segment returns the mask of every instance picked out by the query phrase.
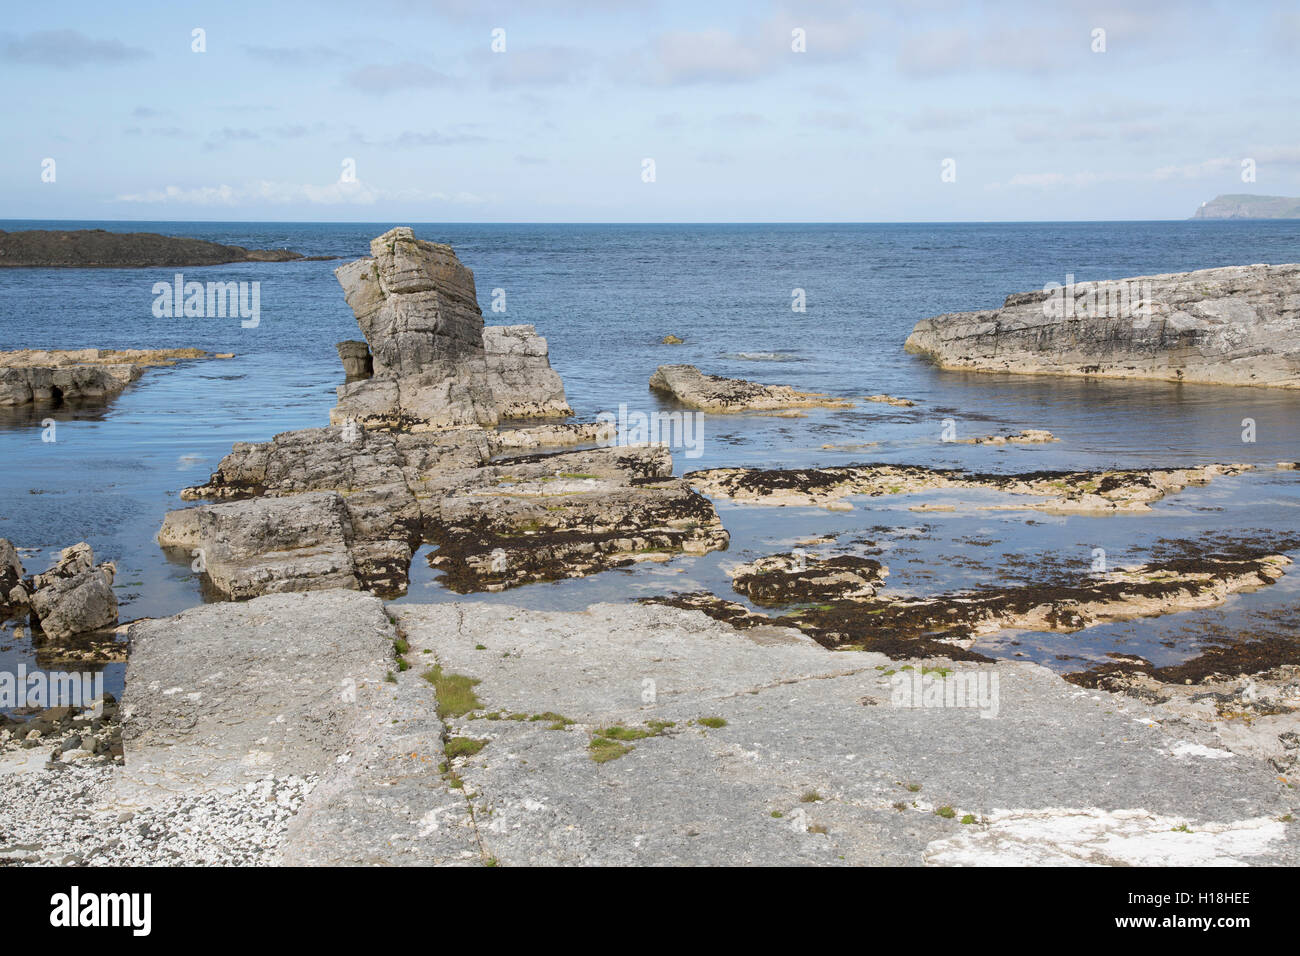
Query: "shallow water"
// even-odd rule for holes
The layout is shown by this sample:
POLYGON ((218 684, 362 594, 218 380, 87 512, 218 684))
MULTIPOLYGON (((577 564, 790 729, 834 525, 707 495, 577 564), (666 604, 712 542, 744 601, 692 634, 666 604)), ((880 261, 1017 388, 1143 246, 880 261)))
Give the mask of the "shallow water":
MULTIPOLYGON (((901 349, 915 321, 939 312, 994 307, 1008 294, 1075 277, 1079 281, 1248 263, 1300 261, 1300 222, 1263 221, 1057 224, 594 226, 589 225, 417 225, 417 236, 451 243, 476 275, 479 300, 489 324, 536 324, 581 420, 621 406, 648 413, 663 407, 645 385, 657 364, 690 363, 712 372, 848 396, 883 392, 915 400, 914 409, 867 403, 849 411, 812 410, 805 418, 707 416, 698 458, 674 451, 677 472, 726 465, 778 467, 882 461, 1008 472, 1064 467, 1132 467, 1242 461, 1268 467, 1166 499, 1142 518, 1050 517, 1027 511, 911 513, 919 500, 977 501, 972 493, 873 499, 846 513, 718 504, 733 541, 729 551, 474 598, 557 609, 702 587, 734 599, 724 568, 816 534, 839 532, 836 549, 885 554, 891 587, 923 591, 1027 579, 1042 563, 1090 569, 1092 548, 1104 547, 1112 565, 1141 560, 1155 540, 1300 531, 1300 473, 1273 471, 1274 462, 1298 457, 1300 394, 1258 389, 1091 381, 941 372, 901 349), (940 443, 941 420, 954 418, 959 438, 1030 427, 1049 428, 1060 443, 1000 448, 940 443), (807 312, 791 311, 793 289, 806 291, 807 312), (822 444, 879 443, 854 451, 826 450, 822 444), (1241 441, 1245 418, 1255 421, 1256 442, 1241 441), (494 289, 504 289, 506 312, 492 312, 494 289), (687 339, 681 347, 657 344, 670 331, 687 339)), ((0 411, 0 535, 24 547, 27 570, 43 570, 61 547, 87 539, 101 558, 117 561, 121 620, 174 613, 202 600, 188 565, 169 563, 153 539, 181 487, 201 483, 235 441, 262 441, 281 431, 324 424, 342 376, 333 343, 360 335, 332 274, 336 261, 158 270, 0 270, 0 347, 197 347, 237 357, 151 370, 106 408, 0 411), (156 319, 152 286, 180 271, 193 279, 261 282, 261 322, 247 330, 235 319, 156 319), (42 442, 44 417, 56 420, 56 442, 42 442)), ((1090 629, 1077 635, 1001 635, 980 649, 1070 668, 1116 648, 1167 664, 1193 654, 1201 629, 1253 628, 1250 615, 1295 605, 1291 583, 1233 600, 1222 610, 1090 629)), ((104 228, 189 235, 258 248, 286 246, 309 255, 359 256, 388 224, 42 223, 10 221, 0 228, 104 228)), ((406 601, 464 600, 439 586, 420 553, 406 601)), ((31 646, 11 635, 0 632, 0 667, 34 659, 31 646)), ((120 684, 120 665, 108 674, 110 691, 120 684)))

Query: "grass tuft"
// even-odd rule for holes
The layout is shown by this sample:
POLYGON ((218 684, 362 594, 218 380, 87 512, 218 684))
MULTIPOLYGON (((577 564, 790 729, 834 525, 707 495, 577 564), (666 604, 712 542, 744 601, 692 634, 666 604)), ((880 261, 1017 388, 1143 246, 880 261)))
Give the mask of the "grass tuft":
POLYGON ((437 698, 437 714, 441 718, 460 716, 483 706, 473 689, 480 682, 478 679, 459 674, 445 673, 440 665, 434 665, 421 676, 433 685, 437 698))

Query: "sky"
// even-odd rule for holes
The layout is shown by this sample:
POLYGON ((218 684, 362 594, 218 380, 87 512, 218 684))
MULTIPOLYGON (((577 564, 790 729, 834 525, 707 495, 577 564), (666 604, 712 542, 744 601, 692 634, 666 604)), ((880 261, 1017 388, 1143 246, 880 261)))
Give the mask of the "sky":
POLYGON ((385 0, 97 2, 7 3, 0 27, 5 147, 0 157, 0 218, 147 220, 497 222, 772 222, 1182 219, 1220 193, 1300 194, 1300 2, 947 2, 587 0, 385 0))

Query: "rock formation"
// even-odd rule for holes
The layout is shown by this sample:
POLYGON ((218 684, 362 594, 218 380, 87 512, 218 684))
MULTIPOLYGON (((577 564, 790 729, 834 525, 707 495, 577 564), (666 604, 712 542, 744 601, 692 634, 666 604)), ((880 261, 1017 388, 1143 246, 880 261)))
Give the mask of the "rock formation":
POLYGON ((1053 290, 1010 295, 1000 309, 942 315, 920 321, 905 343, 907 351, 926 355, 943 368, 967 370, 1300 388, 1300 264, 1241 266, 1068 285, 1053 290))
POLYGON ((348 382, 372 377, 374 373, 373 360, 367 343, 363 341, 349 340, 335 344, 345 372, 348 382))
POLYGON ((202 554, 206 585, 225 598, 344 586, 392 594, 404 591, 413 551, 426 541, 439 545, 430 562, 447 571, 449 584, 458 591, 494 590, 532 581, 579 575, 679 552, 699 553, 727 546, 727 535, 710 503, 672 475, 671 455, 659 447, 607 448, 491 460, 501 446, 483 429, 460 429, 410 434, 331 427, 280 434, 267 444, 237 444, 207 485, 183 491, 184 499, 215 498, 222 502, 168 513, 158 537, 160 545, 202 554))
POLYGON ((22 586, 24 575, 24 568, 14 546, 9 540, 0 538, 0 613, 5 607, 26 605, 27 593, 22 586))
MULTIPOLYGON (((241 262, 278 262, 304 260, 304 255, 286 250, 255 250, 193 238, 164 236, 152 233, 121 233, 92 229, 71 231, 39 230, 12 232, 0 231, 0 267, 173 267, 200 266, 241 262)), ((311 257, 316 260, 335 257, 311 257)))
POLYGON ((815 407, 842 408, 853 407, 853 402, 829 397, 819 393, 801 392, 784 385, 769 385, 705 374, 693 365, 665 365, 658 368, 649 381, 650 389, 671 396, 683 404, 709 412, 726 413, 749 411, 769 412, 815 407))
POLYGON ((149 350, 137 349, 119 350, 89 348, 70 350, 24 350, 0 352, 0 407, 30 404, 57 404, 64 401, 106 401, 112 399, 151 366, 172 365, 177 361, 207 358, 210 353, 192 348, 149 350))
POLYGON ((391 595, 405 591, 412 554, 425 542, 438 546, 429 559, 456 591, 495 590, 529 582, 587 574, 624 564, 725 548, 729 538, 710 502, 673 475, 671 455, 662 447, 640 446, 536 453, 539 448, 610 442, 609 424, 556 422, 494 430, 502 420, 552 418, 571 414, 559 376, 548 365, 546 344, 530 326, 483 327, 472 276, 448 246, 415 240, 409 228, 397 228, 372 241, 372 256, 341 267, 336 273, 367 341, 338 343, 350 381, 341 387, 330 427, 278 434, 270 443, 236 443, 206 485, 182 491, 183 499, 213 501, 166 515, 158 543, 199 559, 205 586, 214 596, 238 600, 263 594, 345 587, 391 595), (507 451, 535 453, 499 458, 507 451))
MULTIPOLYGON (((334 425, 356 420, 365 428, 394 428, 412 431, 467 426, 492 426, 504 419, 572 416, 560 378, 549 366, 547 344, 529 325, 485 329, 477 301, 472 272, 460 263, 450 246, 415 239, 410 227, 397 227, 371 241, 371 255, 338 268, 335 272, 368 345, 374 374, 338 387, 339 403, 330 415, 334 425)), ((350 348, 344 361, 351 380, 358 357, 350 348)))
POLYGON ((63 550, 55 567, 32 578, 30 592, 30 608, 45 635, 52 638, 61 639, 111 626, 117 622, 117 602, 112 587, 116 569, 111 561, 95 566, 93 550, 83 542, 63 550))
POLYGON ((799 603, 844 600, 864 600, 875 595, 889 571, 877 560, 849 555, 841 555, 829 558, 810 557, 806 554, 785 553, 763 557, 735 568, 731 573, 734 589, 750 598, 756 605, 777 606, 799 603))
POLYGON ((787 609, 776 618, 760 614, 704 591, 648 601, 696 609, 741 628, 779 624, 797 627, 827 648, 875 651, 900 659, 932 655, 968 660, 989 660, 971 648, 979 636, 1010 629, 1074 632, 1104 621, 1158 616, 1174 612, 1219 606, 1232 594, 1252 591, 1277 583, 1293 562, 1286 555, 1264 547, 1229 555, 1218 554, 1168 559, 1073 579, 978 588, 934 595, 878 593, 888 571, 874 560, 848 555, 827 558, 790 554, 772 555, 733 569, 733 588, 757 604, 787 609))

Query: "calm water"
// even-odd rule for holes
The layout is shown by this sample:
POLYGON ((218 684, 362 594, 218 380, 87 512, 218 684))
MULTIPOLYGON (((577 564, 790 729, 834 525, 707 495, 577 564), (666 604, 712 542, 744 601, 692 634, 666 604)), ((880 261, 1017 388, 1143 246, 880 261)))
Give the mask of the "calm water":
MULTIPOLYGON (((915 409, 869 404, 848 412, 811 412, 807 418, 709 417, 700 458, 675 457, 678 472, 727 464, 777 466, 876 460, 1006 471, 1244 461, 1269 465, 1267 470, 1166 499, 1146 518, 1047 518, 1027 512, 912 513, 913 497, 865 504, 848 514, 719 506, 734 541, 729 552, 574 581, 525 587, 491 599, 531 606, 567 608, 698 586, 732 597, 724 568, 815 533, 838 533, 838 549, 887 554, 894 588, 922 590, 1028 578, 1036 564, 1078 561, 1086 573, 1092 547, 1105 547, 1111 561, 1141 560, 1157 539, 1300 529, 1298 479, 1270 466, 1298 456, 1300 394, 1266 390, 1073 381, 939 372, 901 350, 915 321, 941 312, 995 307, 1008 295, 1074 276, 1080 281, 1248 263, 1300 262, 1300 221, 1016 224, 824 225, 416 225, 417 236, 450 243, 474 273, 487 322, 537 325, 581 420, 624 404, 647 412, 659 407, 645 383, 659 363, 693 363, 707 371, 849 396, 885 392, 917 401, 915 409), (939 443, 940 421, 951 417, 963 437, 1026 427, 1049 428, 1061 443, 1001 450, 939 443), (823 450, 822 444, 872 441, 879 446, 852 453, 823 450), (1242 419, 1255 420, 1257 442, 1242 443, 1242 419), (790 310, 795 288, 806 290, 807 312, 790 310), (494 288, 505 290, 506 313, 491 312, 494 288), (669 331, 687 339, 682 347, 657 344, 669 331)), ((194 346, 237 358, 151 371, 104 410, 24 410, 0 416, 0 534, 24 548, 27 570, 42 570, 59 548, 85 539, 102 558, 117 560, 122 620, 174 613, 201 601, 189 568, 166 561, 153 537, 181 487, 202 482, 235 441, 261 441, 286 430, 325 424, 342 376, 333 343, 360 335, 332 273, 338 261, 184 268, 187 279, 261 282, 261 323, 245 330, 236 319, 155 319, 151 286, 179 270, 0 270, 0 348, 194 346), (41 417, 57 420, 57 442, 42 442, 41 417)), ((8 221, 1 228, 102 228, 193 236, 258 248, 287 247, 309 255, 359 256, 389 224, 51 223, 8 221)), ((988 644, 994 654, 1022 654, 1064 667, 1118 648, 1163 662, 1185 658, 1198 646, 1197 615, 1179 615, 1176 640, 1168 622, 1115 625, 1075 635, 1011 635, 988 644)), ((1290 583, 1236 601, 1214 619, 1251 631, 1253 615, 1296 604, 1290 583)), ((419 556, 408 601, 451 600, 419 556)), ((33 661, 30 647, 0 633, 0 662, 33 661)))

